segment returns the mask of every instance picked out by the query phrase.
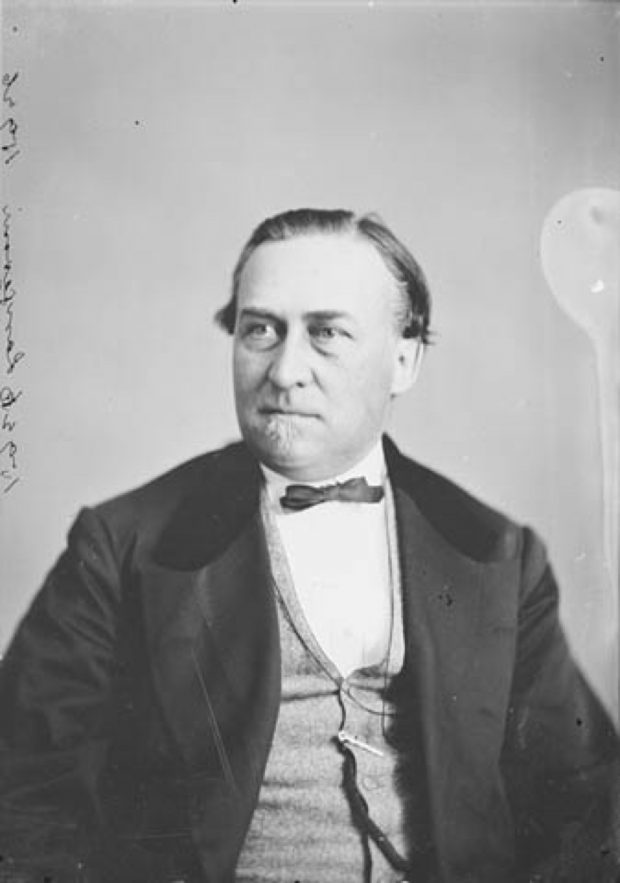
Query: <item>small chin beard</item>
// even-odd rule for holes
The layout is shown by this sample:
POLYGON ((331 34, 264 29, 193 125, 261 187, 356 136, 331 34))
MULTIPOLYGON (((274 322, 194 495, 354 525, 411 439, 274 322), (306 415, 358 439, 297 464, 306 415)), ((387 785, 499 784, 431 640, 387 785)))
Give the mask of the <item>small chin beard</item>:
POLYGON ((293 445, 300 435, 300 429, 293 420, 284 416, 276 415, 269 416, 269 418, 264 429, 264 433, 270 445, 277 449, 281 453, 285 454, 290 451, 293 445))

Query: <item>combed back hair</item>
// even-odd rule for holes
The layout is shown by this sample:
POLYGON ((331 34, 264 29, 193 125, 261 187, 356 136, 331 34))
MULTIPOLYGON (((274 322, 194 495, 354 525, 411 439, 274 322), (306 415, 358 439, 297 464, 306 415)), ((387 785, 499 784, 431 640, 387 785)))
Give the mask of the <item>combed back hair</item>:
POLYGON ((315 234, 352 235, 368 241, 380 255, 395 281, 397 295, 395 317, 398 331, 406 338, 418 338, 424 344, 429 344, 431 299, 427 283, 421 268, 410 252, 375 213, 358 215, 350 211, 339 209, 332 210, 308 208, 302 208, 283 212, 263 220, 255 229, 242 251, 233 272, 231 297, 227 304, 216 313, 216 322, 230 334, 234 333, 237 314, 238 291, 242 272, 250 257, 258 247, 265 243, 285 241, 297 237, 315 234))

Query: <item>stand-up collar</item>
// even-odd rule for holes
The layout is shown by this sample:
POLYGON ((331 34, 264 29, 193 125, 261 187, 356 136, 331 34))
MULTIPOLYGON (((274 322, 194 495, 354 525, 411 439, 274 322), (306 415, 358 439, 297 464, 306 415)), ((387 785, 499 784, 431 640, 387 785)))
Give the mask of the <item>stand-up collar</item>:
POLYGON ((316 481, 297 481, 287 477, 261 464, 260 468, 264 477, 269 502, 275 511, 281 511, 280 498, 284 493, 288 485, 295 484, 303 484, 313 486, 320 486, 337 483, 341 483, 356 477, 362 477, 366 479, 369 485, 384 485, 387 470, 382 443, 380 439, 367 454, 349 469, 339 474, 316 481))

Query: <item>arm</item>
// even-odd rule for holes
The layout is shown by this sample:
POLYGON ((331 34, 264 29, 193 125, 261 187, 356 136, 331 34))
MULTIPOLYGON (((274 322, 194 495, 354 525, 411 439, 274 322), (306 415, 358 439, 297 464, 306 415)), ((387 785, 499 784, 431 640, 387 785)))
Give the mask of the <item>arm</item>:
POLYGON ((507 731, 502 760, 508 794, 514 817, 520 861, 524 870, 536 865, 540 870, 538 879, 548 881, 615 880, 618 870, 611 846, 611 801, 610 790, 614 761, 618 755, 618 742, 612 724, 572 660, 558 617, 558 590, 541 542, 529 531, 525 531, 517 651, 507 731))
POLYGON ((9 873, 8 880, 43 880, 45 874, 53 875, 54 883, 81 880, 86 855, 85 830, 94 823, 96 812, 95 788, 97 775, 105 759, 108 709, 116 663, 115 653, 120 596, 120 579, 111 540, 97 515, 84 509, 70 531, 67 548, 54 567, 18 629, 0 671, 0 852, 3 857, 0 874, 9 873))

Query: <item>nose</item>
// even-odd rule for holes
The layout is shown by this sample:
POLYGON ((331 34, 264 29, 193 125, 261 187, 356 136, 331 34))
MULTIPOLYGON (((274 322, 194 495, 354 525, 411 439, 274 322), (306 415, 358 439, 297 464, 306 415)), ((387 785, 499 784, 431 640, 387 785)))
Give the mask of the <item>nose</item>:
POLYGON ((284 390, 299 386, 305 386, 311 379, 312 374, 309 360, 310 356, 302 340, 288 336, 281 343, 273 355, 268 374, 270 381, 278 388, 284 390))

